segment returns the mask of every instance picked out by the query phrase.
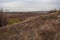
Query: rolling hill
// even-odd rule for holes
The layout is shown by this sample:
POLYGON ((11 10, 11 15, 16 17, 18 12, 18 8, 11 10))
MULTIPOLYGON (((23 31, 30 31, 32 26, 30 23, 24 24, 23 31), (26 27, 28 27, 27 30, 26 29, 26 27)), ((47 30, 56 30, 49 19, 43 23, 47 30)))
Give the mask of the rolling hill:
POLYGON ((4 26, 0 28, 0 40, 60 40, 60 12, 53 12, 55 13, 46 14, 42 14, 34 16, 29 17, 26 19, 18 23, 15 23, 11 25, 4 26))

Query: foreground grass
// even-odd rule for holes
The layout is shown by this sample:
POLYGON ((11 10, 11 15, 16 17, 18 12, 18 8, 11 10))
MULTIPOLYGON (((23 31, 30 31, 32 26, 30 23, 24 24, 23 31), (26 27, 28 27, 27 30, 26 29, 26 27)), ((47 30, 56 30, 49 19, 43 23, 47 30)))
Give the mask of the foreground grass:
MULTIPOLYGON (((0 28, 0 40, 60 40, 60 13, 58 12, 56 13, 50 14, 46 16, 40 16, 40 17, 30 21, 24 22, 19 24, 13 25, 7 27, 5 26, 4 28, 0 28)), ((14 21, 14 20, 13 19, 13 21, 14 21)))

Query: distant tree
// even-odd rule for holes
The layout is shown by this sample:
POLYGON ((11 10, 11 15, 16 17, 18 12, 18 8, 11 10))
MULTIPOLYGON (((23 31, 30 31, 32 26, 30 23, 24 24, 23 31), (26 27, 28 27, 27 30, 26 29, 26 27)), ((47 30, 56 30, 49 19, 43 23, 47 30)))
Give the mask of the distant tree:
POLYGON ((5 9, 4 8, 4 12, 9 12, 9 10, 5 9))
POLYGON ((48 12, 51 13, 58 11, 55 9, 50 11, 48 12))
POLYGON ((56 12, 58 10, 55 9, 52 11, 56 12))

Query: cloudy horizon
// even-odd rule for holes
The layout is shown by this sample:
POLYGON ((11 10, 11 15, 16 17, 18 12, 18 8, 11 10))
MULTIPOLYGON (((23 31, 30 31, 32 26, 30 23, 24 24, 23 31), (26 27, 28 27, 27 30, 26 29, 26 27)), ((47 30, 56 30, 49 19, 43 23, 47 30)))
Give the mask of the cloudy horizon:
POLYGON ((0 0, 0 8, 7 9, 9 9, 11 11, 47 11, 55 8, 56 9, 60 9, 60 0, 0 0))

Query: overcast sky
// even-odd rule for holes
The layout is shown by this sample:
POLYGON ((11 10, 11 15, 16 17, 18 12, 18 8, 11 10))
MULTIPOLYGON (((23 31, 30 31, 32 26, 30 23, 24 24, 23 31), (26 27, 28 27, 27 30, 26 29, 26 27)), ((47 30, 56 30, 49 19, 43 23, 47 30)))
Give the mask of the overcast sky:
POLYGON ((60 0, 0 0, 0 8, 8 9, 14 11, 45 11, 50 10, 56 8, 56 9, 60 9, 60 0))

